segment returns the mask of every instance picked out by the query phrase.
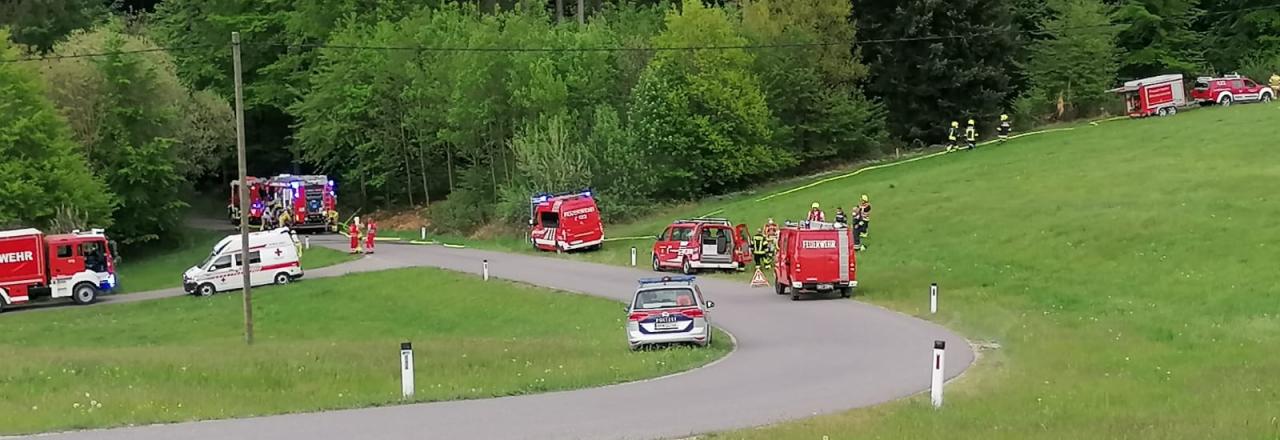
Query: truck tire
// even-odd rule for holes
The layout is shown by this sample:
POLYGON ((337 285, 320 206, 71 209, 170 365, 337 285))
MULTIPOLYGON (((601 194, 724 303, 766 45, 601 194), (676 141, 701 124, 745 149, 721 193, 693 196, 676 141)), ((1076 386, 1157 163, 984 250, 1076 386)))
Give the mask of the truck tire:
POLYGON ((82 283, 75 286, 72 293, 72 299, 74 303, 81 305, 91 304, 96 300, 98 292, 96 287, 88 283, 82 283))
POLYGON ((1169 115, 1169 108, 1165 107, 1157 110, 1157 115, 1160 117, 1164 117, 1169 115))
POLYGON ((687 258, 683 260, 682 269, 682 273, 686 275, 694 275, 695 271, 692 267, 690 262, 687 258))
POLYGON ((288 273, 282 272, 275 275, 274 279, 274 283, 278 285, 284 285, 289 284, 292 280, 291 276, 288 273))
POLYGON ((850 298, 852 295, 852 287, 843 287, 841 288, 840 289, 840 294, 842 298, 850 298))
POLYGON ((1273 97, 1270 93, 1263 93, 1261 96, 1260 101, 1264 103, 1268 103, 1272 101, 1273 97))
POLYGON ((652 258, 652 267, 653 271, 658 272, 662 272, 662 269, 657 255, 655 254, 652 258))
POLYGON ((1225 107, 1229 106, 1233 103, 1233 99, 1231 95, 1225 95, 1220 98, 1219 103, 1221 105, 1225 107))
POLYGON ((216 289, 214 285, 210 283, 206 283, 198 286, 197 289, 197 294, 200 296, 211 296, 216 293, 216 289))
POLYGON ((1167 116, 1171 116, 1176 115, 1178 111, 1176 107, 1168 107, 1167 116))
POLYGON ((792 302, 793 301, 798 301, 800 298, 800 294, 798 290, 793 289, 791 297, 792 302))

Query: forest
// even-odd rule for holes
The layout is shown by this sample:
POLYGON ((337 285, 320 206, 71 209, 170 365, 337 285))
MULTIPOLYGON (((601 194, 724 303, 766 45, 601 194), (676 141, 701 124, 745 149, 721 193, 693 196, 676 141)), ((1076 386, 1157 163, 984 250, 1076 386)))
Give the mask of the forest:
POLYGON ((1122 81, 1167 73, 1198 76, 1235 71, 1263 82, 1280 68, 1280 6, 1272 0, 883 0, 606 1, 214 0, 14 0, 0 5, 0 176, 0 227, 105 228, 125 245, 158 243, 180 232, 191 194, 200 189, 218 198, 236 175, 231 32, 241 33, 247 146, 251 176, 310 171, 335 177, 344 208, 423 208, 437 230, 467 233, 485 225, 523 223, 531 193, 592 187, 610 222, 641 214, 655 205, 741 190, 753 185, 943 142, 949 121, 975 119, 984 135, 992 132, 1000 114, 1009 114, 1018 129, 1118 113, 1120 101, 1105 91, 1122 81))

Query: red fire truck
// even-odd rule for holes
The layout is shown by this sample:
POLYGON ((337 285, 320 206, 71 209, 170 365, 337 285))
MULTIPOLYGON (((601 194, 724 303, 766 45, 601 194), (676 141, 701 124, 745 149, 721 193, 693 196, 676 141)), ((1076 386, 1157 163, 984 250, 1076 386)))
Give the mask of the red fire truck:
POLYGON ((1182 74, 1170 74, 1124 82, 1122 86, 1109 91, 1124 96, 1128 115, 1134 118, 1153 116, 1170 116, 1176 114, 1179 108, 1187 105, 1182 74))
POLYGON ((677 268, 686 274, 692 274, 702 269, 725 269, 742 271, 752 259, 746 224, 732 225, 727 219, 713 218, 701 218, 689 220, 676 220, 658 237, 653 247, 652 267, 655 272, 668 268, 677 268))
POLYGON ((852 229, 837 223, 811 222, 794 223, 786 222, 780 233, 774 274, 777 294, 782 295, 790 290, 792 300, 798 300, 803 292, 820 293, 838 289, 842 297, 849 297, 857 284, 855 242, 852 229))
MULTIPOLYGON (((265 208, 262 198, 265 190, 265 180, 254 177, 247 177, 249 199, 248 197, 250 213, 248 219, 249 225, 260 225, 265 208)), ((232 225, 239 225, 240 221, 240 182, 238 179, 230 182, 230 192, 229 201, 227 207, 229 219, 232 225)))
POLYGON ((296 175, 282 174, 268 180, 266 186, 266 205, 273 209, 288 210, 291 218, 291 225, 281 225, 297 230, 319 230, 337 233, 338 218, 336 204, 336 187, 331 179, 323 175, 296 175))
POLYGON ((70 234, 47 235, 36 229, 0 231, 0 311, 8 306, 53 299, 68 298, 79 305, 93 303, 101 293, 109 293, 117 287, 114 242, 108 240, 102 230, 96 229, 88 232, 74 231, 70 234))
POLYGON ((598 249, 602 244, 604 236, 602 223, 597 205, 589 188, 579 191, 556 194, 543 193, 532 196, 530 200, 530 241, 535 249, 551 251, 557 250, 566 251, 581 249, 598 249))

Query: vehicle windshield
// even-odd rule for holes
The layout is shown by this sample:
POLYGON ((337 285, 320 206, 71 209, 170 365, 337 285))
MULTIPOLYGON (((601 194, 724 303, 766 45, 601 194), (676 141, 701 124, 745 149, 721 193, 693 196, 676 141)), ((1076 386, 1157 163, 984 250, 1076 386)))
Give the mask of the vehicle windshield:
POLYGON ((687 307, 696 305, 693 289, 686 287, 679 287, 677 288, 665 288, 651 289, 640 291, 636 296, 633 306, 633 310, 647 310, 680 307, 687 307))
POLYGON ((207 268, 208 266, 218 253, 215 251, 210 254, 200 263, 195 267, 202 268, 207 268))
POLYGON ((1199 89, 1205 89, 1209 88, 1209 83, 1206 81, 1196 81, 1194 84, 1194 88, 1199 89))

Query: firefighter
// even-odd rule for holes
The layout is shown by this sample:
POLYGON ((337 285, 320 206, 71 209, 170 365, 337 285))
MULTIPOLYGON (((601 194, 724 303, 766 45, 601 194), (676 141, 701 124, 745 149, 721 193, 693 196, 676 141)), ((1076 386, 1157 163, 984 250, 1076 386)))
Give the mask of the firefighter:
POLYGON ((290 230, 290 235, 295 247, 298 256, 301 257, 304 250, 302 242, 298 239, 296 231, 290 230))
POLYGON ((377 230, 376 222, 372 218, 367 222, 366 235, 365 253, 370 254, 374 254, 375 242, 375 237, 377 230))
POLYGON ((975 121, 969 118, 967 126, 965 130, 964 135, 966 142, 966 148, 971 151, 976 145, 977 140, 978 136, 975 126, 975 121))
POLYGON ((358 225, 359 218, 358 217, 348 224, 348 233, 350 240, 350 253, 355 254, 360 252, 360 231, 358 225))
POLYGON ((856 228, 859 236, 864 238, 868 236, 870 214, 872 207, 869 201, 869 197, 864 193, 861 197, 861 201, 856 210, 855 216, 857 223, 856 228))
POLYGON ((764 232, 772 247, 776 248, 779 235, 779 228, 772 218, 768 218, 765 227, 764 232))
POLYGON ((327 213, 327 219, 328 227, 331 232, 338 232, 338 222, 339 216, 337 210, 328 210, 327 213))
POLYGON ((807 220, 820 222, 825 221, 825 215, 821 209, 818 202, 812 202, 811 209, 808 214, 807 220))
POLYGON ((1269 85, 1273 92, 1273 96, 1280 95, 1280 74, 1273 73, 1269 80, 1269 85))
POLYGON ((952 121, 950 127, 948 131, 948 142, 946 147, 946 151, 950 152, 956 149, 958 145, 958 137, 959 121, 952 121))
POLYGON ((760 227, 758 228, 755 234, 752 238, 752 251, 755 263, 758 268, 763 267, 764 261, 766 258, 768 245, 767 240, 760 227))
POLYGON ((998 137, 1002 142, 1007 140, 1009 135, 1011 132, 1011 123, 1009 122, 1009 118, 1007 114, 1002 114, 1000 117, 1001 122, 997 130, 998 137))
POLYGON ((838 224, 847 225, 847 218, 845 213, 842 209, 842 207, 836 207, 834 222, 838 224))
POLYGON ((279 218, 277 227, 290 227, 292 224, 292 219, 290 213, 288 209, 281 209, 279 213, 279 218))

